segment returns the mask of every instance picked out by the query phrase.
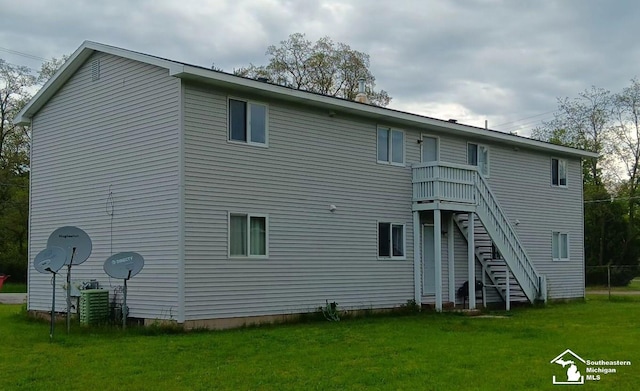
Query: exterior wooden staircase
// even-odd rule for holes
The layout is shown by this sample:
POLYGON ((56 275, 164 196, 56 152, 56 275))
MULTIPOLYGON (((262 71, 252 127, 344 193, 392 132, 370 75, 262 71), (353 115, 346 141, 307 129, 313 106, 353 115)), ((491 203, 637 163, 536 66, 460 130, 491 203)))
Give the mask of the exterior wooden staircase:
MULTIPOLYGON (((484 226, 479 219, 474 219, 474 233, 475 255, 476 259, 481 267, 481 271, 483 287, 483 304, 486 308, 487 289, 495 289, 502 298, 506 304, 507 310, 510 309, 511 303, 524 302, 528 302, 529 300, 515 279, 513 274, 502 257, 496 249, 494 244, 484 226)), ((468 213, 454 214, 454 221, 465 239, 467 239, 468 213)))
POLYGON ((527 253, 509 219, 503 210, 485 179, 475 166, 464 165, 441 162, 430 162, 413 165, 413 194, 414 210, 449 210, 459 214, 456 219, 462 233, 469 240, 465 221, 466 213, 474 213, 479 218, 474 220, 474 241, 476 257, 484 269, 483 277, 488 276, 491 285, 498 290, 509 307, 511 301, 527 300, 532 303, 538 300, 546 300, 546 277, 539 274, 527 253), (492 252, 494 245, 502 259, 493 259, 492 252))

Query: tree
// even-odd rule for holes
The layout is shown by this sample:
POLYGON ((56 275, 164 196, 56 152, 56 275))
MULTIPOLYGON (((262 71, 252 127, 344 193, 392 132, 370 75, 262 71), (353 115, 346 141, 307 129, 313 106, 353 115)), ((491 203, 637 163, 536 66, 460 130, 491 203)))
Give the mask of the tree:
POLYGON ((0 273, 12 274, 12 279, 21 280, 26 280, 27 262, 27 246, 29 195, 29 182, 30 128, 13 124, 13 119, 24 106, 30 98, 30 88, 44 83, 55 73, 69 56, 64 56, 59 59, 54 58, 44 63, 36 76, 32 74, 32 70, 26 67, 11 65, 0 58, 0 273))
POLYGON ((640 178, 640 84, 637 79, 632 79, 630 86, 625 88, 619 93, 613 96, 612 112, 614 119, 611 135, 612 140, 611 149, 625 176, 622 180, 626 182, 626 191, 628 199, 628 213, 630 224, 630 228, 634 228, 636 219, 636 207, 638 203, 637 197, 639 192, 640 178))
POLYGON ((18 280, 26 279, 28 206, 29 135, 27 128, 13 124, 12 119, 26 103, 29 97, 28 89, 36 83, 36 78, 27 67, 13 66, 0 59, 0 272, 13 275, 18 280))
POLYGON ((271 45, 267 49, 266 54, 269 58, 269 64, 260 66, 251 64, 247 67, 234 70, 235 75, 253 78, 265 78, 274 83, 297 89, 353 100, 358 93, 358 79, 365 79, 365 90, 372 104, 380 106, 387 106, 391 99, 385 90, 375 91, 375 78, 369 69, 370 63, 369 55, 352 49, 349 45, 342 43, 336 43, 328 37, 321 38, 314 43, 306 39, 304 34, 296 33, 290 35, 288 39, 280 42, 280 46, 271 45))
POLYGON ((596 158, 588 159, 584 162, 586 167, 586 174, 589 180, 597 184, 602 183, 602 173, 600 165, 609 163, 605 156, 610 145, 606 142, 611 131, 612 115, 612 99, 610 91, 599 88, 593 87, 579 94, 577 98, 572 99, 566 98, 558 98, 558 109, 554 114, 554 119, 544 123, 540 128, 535 129, 532 133, 533 138, 547 140, 555 138, 561 144, 592 151, 603 155, 601 159, 596 158))
POLYGON ((612 283, 626 285, 638 272, 638 258, 640 254, 640 237, 635 216, 640 176, 640 85, 632 79, 632 85, 619 93, 613 94, 606 90, 594 87, 579 94, 577 98, 558 99, 558 109, 552 121, 546 122, 532 133, 532 137, 560 144, 590 150, 600 154, 600 158, 586 159, 583 163, 583 186, 585 205, 585 259, 587 283, 604 283, 607 279, 606 266, 617 265, 612 271, 612 283), (614 201, 616 197, 623 199, 614 201))
POLYGON ((13 149, 9 142, 11 138, 20 138, 20 135, 26 134, 26 128, 14 125, 12 121, 13 116, 19 112, 29 98, 28 88, 32 86, 36 83, 36 78, 30 72, 29 67, 13 66, 0 59, 0 168, 6 168, 10 163, 10 159, 13 149))
POLYGON ((57 71, 69 58, 69 55, 64 55, 59 58, 54 57, 47 61, 42 64, 37 78, 38 84, 43 84, 47 82, 57 71))

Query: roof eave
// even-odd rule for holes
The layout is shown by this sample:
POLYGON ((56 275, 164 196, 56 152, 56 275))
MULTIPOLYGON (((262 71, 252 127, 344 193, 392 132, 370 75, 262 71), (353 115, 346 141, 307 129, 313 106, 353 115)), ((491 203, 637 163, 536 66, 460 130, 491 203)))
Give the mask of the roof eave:
POLYGON ((98 51, 166 68, 171 72, 178 72, 182 65, 171 61, 119 48, 90 41, 84 41, 81 45, 60 68, 29 101, 25 106, 14 118, 14 123, 18 125, 28 125, 35 114, 43 107, 45 103, 55 95, 58 91, 85 62, 94 52, 98 51))
POLYGON ((510 134, 446 121, 400 111, 393 110, 357 102, 338 99, 328 96, 320 95, 246 78, 242 78, 230 74, 212 71, 197 67, 185 65, 180 69, 170 73, 170 75, 180 78, 192 80, 229 88, 251 91, 262 95, 276 97, 283 100, 299 102, 306 102, 314 106, 361 116, 368 116, 373 119, 391 121, 419 128, 434 128, 454 134, 465 135, 487 140, 496 140, 519 147, 525 147, 538 150, 553 151, 559 154, 582 158, 596 158, 600 155, 596 153, 544 142, 510 134))
POLYGON ((515 146, 547 151, 553 151, 559 154, 583 158, 597 158, 599 154, 549 143, 500 132, 409 113, 289 88, 278 85, 240 77, 226 73, 214 71, 132 51, 90 41, 85 41, 15 117, 14 123, 27 126, 32 118, 84 63, 93 53, 97 51, 138 61, 168 69, 170 75, 180 78, 193 80, 224 87, 275 97, 282 100, 303 103, 329 110, 366 117, 382 122, 392 122, 421 129, 437 129, 454 134, 474 137, 480 139, 498 141, 515 146))
POLYGON ((14 118, 14 123, 18 125, 28 125, 33 115, 56 93, 81 65, 93 52, 93 50, 87 50, 87 41, 85 41, 44 85, 30 100, 14 118))

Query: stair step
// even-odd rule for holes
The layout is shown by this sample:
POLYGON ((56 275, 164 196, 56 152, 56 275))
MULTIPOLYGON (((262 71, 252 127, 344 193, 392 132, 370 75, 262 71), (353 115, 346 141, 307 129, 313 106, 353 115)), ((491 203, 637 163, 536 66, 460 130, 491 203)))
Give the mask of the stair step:
MULTIPOLYGON (((487 274, 486 282, 489 288, 494 288, 506 300, 506 277, 508 274, 509 282, 509 299, 511 303, 526 302, 530 302, 524 290, 518 283, 513 272, 510 271, 505 260, 501 259, 494 259, 494 242, 479 216, 475 216, 473 225, 474 233, 474 239, 475 255, 478 260, 487 274)), ((455 215, 456 223, 461 230, 464 237, 468 236, 469 223, 468 214, 464 213, 455 215)))

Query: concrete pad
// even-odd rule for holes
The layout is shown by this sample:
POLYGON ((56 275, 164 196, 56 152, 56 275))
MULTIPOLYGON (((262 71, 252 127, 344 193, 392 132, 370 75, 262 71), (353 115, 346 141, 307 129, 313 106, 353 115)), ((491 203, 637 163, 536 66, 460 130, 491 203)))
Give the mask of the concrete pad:
POLYGON ((27 294, 25 293, 0 293, 0 303, 3 304, 22 304, 26 302, 27 294))

